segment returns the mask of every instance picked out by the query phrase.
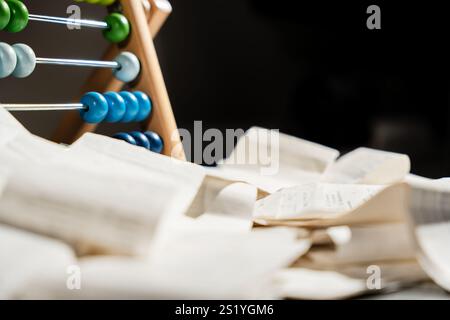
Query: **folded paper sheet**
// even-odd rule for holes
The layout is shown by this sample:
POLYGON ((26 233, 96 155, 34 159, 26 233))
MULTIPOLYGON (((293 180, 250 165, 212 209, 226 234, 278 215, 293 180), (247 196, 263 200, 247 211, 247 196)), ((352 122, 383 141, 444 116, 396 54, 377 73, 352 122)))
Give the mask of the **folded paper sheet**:
POLYGON ((322 227, 344 225, 361 225, 373 223, 381 223, 400 222, 404 221, 406 211, 408 187, 404 182, 388 186, 368 185, 358 185, 314 183, 310 183, 291 188, 283 189, 260 200, 256 203, 254 214, 255 222, 262 225, 276 225, 322 227))
POLYGON ((410 169, 410 162, 407 156, 399 154, 364 148, 360 148, 347 154, 328 166, 319 181, 307 183, 299 183, 294 187, 281 189, 273 194, 259 200, 255 208, 255 219, 257 223, 264 225, 317 226, 395 222, 404 221, 407 192, 406 184, 402 184, 410 169))
POLYGON ((251 183, 257 187, 269 192, 274 192, 281 188, 293 186, 306 181, 318 181, 323 172, 332 164, 339 154, 338 151, 324 146, 301 139, 279 133, 278 131, 255 127, 248 130, 243 137, 241 137, 231 155, 218 165, 218 171, 225 177, 231 180, 239 180, 251 183))
POLYGON ((83 276, 83 290, 61 290, 61 278, 36 279, 36 286, 42 289, 25 293, 25 298, 46 298, 53 297, 94 299, 99 296, 108 299, 125 298, 129 299, 168 298, 197 299, 240 298, 270 298, 272 293, 270 286, 271 275, 278 269, 286 267, 307 251, 310 242, 306 239, 297 239, 296 231, 280 228, 251 231, 251 225, 248 221, 236 218, 220 217, 216 215, 204 215, 197 219, 183 218, 175 219, 156 240, 152 257, 146 260, 115 257, 87 258, 80 260, 80 269, 83 276))
POLYGON ((403 286, 416 284, 427 279, 426 275, 415 261, 405 261, 396 263, 374 263, 374 265, 353 265, 349 267, 342 267, 337 270, 333 270, 306 268, 293 268, 282 270, 275 276, 274 281, 276 288, 277 295, 282 298, 301 299, 315 300, 318 299, 345 299, 367 294, 381 293, 384 291, 392 291, 397 290, 403 286), (375 277, 379 274, 379 278, 375 277))
POLYGON ((69 267, 75 264, 76 259, 70 247, 58 241, 40 236, 13 228, 0 225, 0 299, 6 299, 19 298, 23 293, 32 288, 33 279, 41 278, 58 277, 63 279, 61 286, 67 289, 65 279, 69 267))
MULTIPOLYGON (((311 261, 310 265, 326 267, 333 266, 339 267, 343 265, 371 263, 375 261, 380 262, 390 262, 396 260, 414 260, 415 256, 414 248, 409 234, 407 225, 404 223, 394 223, 392 224, 379 224, 367 226, 356 226, 349 228, 350 236, 345 242, 335 243, 328 247, 320 246, 318 249, 312 250, 308 253, 308 257, 311 261)), ((334 238, 333 233, 329 237, 334 238)))
POLYGON ((326 170, 321 179, 323 182, 365 184, 390 184, 402 181, 405 176, 410 172, 410 158, 406 155, 365 148, 359 148, 341 157, 326 170))
POLYGON ((432 181, 415 181, 412 188, 412 193, 410 207, 410 214, 409 218, 411 235, 414 241, 417 257, 423 268, 432 279, 445 290, 450 291, 450 251, 448 245, 450 238, 450 179, 441 179, 432 181))

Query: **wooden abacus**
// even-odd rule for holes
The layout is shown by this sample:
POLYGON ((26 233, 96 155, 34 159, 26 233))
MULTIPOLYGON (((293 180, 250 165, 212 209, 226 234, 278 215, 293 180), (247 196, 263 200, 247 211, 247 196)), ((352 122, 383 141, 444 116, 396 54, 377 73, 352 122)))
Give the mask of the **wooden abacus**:
POLYGON ((102 29, 105 36, 113 44, 107 51, 101 61, 37 58, 31 48, 22 44, 10 45, 0 42, 0 77, 11 75, 24 78, 34 71, 36 64, 53 64, 77 66, 88 66, 97 68, 83 87, 83 92, 90 92, 82 96, 80 103, 74 104, 51 104, 43 105, 21 104, 1 104, 7 109, 15 111, 20 110, 80 110, 81 116, 71 112, 66 115, 53 136, 55 142, 71 143, 86 132, 94 132, 99 122, 106 121, 111 122, 140 122, 143 132, 123 133, 117 134, 115 137, 136 145, 180 159, 185 158, 169 98, 153 41, 153 37, 157 34, 172 10, 170 3, 166 0, 86 0, 86 2, 108 5, 109 14, 104 22, 85 20, 78 20, 29 14, 24 4, 18 0, 0 0, 0 28, 10 32, 18 32, 25 28, 29 20, 66 24, 70 24, 102 29), (127 84, 134 92, 119 92, 127 84), (95 92, 108 92, 103 95, 95 92))

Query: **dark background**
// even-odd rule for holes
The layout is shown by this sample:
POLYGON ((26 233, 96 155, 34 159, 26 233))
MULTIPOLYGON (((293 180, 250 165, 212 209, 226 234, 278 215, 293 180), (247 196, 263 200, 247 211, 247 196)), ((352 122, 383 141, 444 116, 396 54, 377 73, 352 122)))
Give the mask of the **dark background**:
MULTIPOLYGON (((248 128, 255 125, 272 128, 345 151, 361 146, 366 146, 406 153, 411 157, 413 173, 435 177, 450 175, 449 54, 448 46, 450 13, 444 1, 338 1, 313 1, 217 0, 171 0, 174 11, 155 41, 179 127, 192 129, 194 120, 203 120, 203 128, 248 128), (372 3, 381 7, 381 30, 367 30, 366 25, 366 9, 372 3)), ((107 45, 98 31, 86 30, 68 32, 65 27, 31 22, 27 30, 19 34, 0 33, 0 40, 10 43, 24 42, 32 46, 38 56, 99 59, 107 45)), ((25 80, 12 79, 0 80, 0 102, 59 102, 70 101, 77 96, 84 80, 89 74, 89 70, 40 66, 32 76, 25 80)), ((63 113, 17 114, 18 118, 33 132, 46 137, 50 136, 63 113)), ((74 2, 66 0, 25 1, 32 13, 65 16, 66 7, 74 2)), ((83 18, 101 19, 105 14, 105 8, 91 5, 82 5, 83 18)), ((101 132, 111 134, 113 129, 102 126, 101 132)))

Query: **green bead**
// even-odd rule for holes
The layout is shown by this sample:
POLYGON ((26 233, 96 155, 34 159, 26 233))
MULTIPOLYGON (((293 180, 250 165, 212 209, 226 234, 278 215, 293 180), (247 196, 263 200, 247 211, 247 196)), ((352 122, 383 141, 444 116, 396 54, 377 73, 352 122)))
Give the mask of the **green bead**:
POLYGON ((8 5, 4 0, 0 0, 0 30, 3 30, 8 24, 10 20, 11 14, 10 9, 8 5))
POLYGON ((108 29, 104 30, 103 34, 106 39, 111 42, 116 43, 123 41, 127 38, 130 32, 130 26, 129 22, 126 17, 121 14, 117 13, 113 13, 108 15, 105 20, 109 27, 108 29))
POLYGON ((20 1, 16 0, 5 0, 9 6, 11 12, 11 16, 10 20, 8 24, 4 29, 6 31, 13 32, 13 33, 22 31, 26 27, 28 23, 28 15, 29 15, 27 7, 20 1))

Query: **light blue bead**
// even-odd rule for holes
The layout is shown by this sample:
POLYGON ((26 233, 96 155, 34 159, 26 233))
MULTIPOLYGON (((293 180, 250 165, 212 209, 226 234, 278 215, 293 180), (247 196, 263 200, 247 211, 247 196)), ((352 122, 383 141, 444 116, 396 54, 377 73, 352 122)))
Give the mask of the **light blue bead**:
POLYGON ((120 66, 120 68, 113 71, 114 76, 119 80, 127 83, 132 81, 136 79, 140 72, 140 63, 138 58, 133 53, 127 52, 123 52, 117 56, 115 60, 120 66))
POLYGON ((135 118, 139 111, 139 103, 136 97, 131 93, 126 91, 123 91, 118 94, 124 99, 126 106, 126 110, 125 114, 121 120, 121 122, 130 122, 135 120, 135 118))
POLYGON ((150 150, 150 143, 147 137, 143 133, 136 131, 134 131, 129 134, 136 140, 138 146, 140 146, 150 150))
POLYGON ((88 123, 98 123, 102 122, 105 118, 108 112, 108 103, 103 95, 95 92, 90 92, 82 96, 81 103, 89 109, 85 110, 80 110, 80 114, 83 120, 88 123))
POLYGON ((10 45, 6 43, 0 42, 0 79, 5 78, 11 75, 16 67, 17 61, 17 57, 14 49, 10 45))
POLYGON ((127 133, 118 133, 114 135, 113 138, 120 140, 122 140, 128 143, 136 146, 137 144, 136 140, 129 134, 127 133))
POLYGON ((117 122, 118 122, 124 117, 126 110, 126 105, 125 101, 118 93, 114 92, 108 92, 104 94, 104 96, 108 103, 108 112, 106 116, 105 121, 112 123, 117 122))
POLYGON ((12 46, 16 53, 17 57, 17 64, 15 69, 12 75, 18 78, 25 78, 32 74, 35 69, 36 65, 36 56, 32 48, 25 44, 21 44, 19 43, 12 46))
POLYGON ((152 103, 148 95, 140 91, 139 91, 132 92, 138 100, 140 108, 138 113, 135 119, 138 122, 143 121, 148 118, 151 113, 152 107, 152 103))
POLYGON ((146 136, 150 143, 150 150, 156 153, 160 153, 163 151, 164 145, 163 141, 159 135, 154 132, 150 131, 148 131, 143 134, 146 136))

